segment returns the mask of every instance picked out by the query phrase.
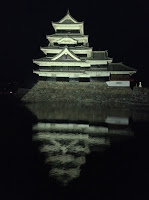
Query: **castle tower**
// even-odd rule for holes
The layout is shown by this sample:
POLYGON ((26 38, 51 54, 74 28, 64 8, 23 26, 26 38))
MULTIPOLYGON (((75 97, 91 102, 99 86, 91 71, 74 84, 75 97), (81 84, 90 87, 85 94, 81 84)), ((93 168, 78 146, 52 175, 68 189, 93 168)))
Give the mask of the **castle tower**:
POLYGON ((43 51, 46 56, 42 58, 33 60, 33 62, 39 66, 39 70, 34 70, 34 73, 39 75, 39 80, 53 80, 60 81, 58 80, 75 81, 84 81, 82 80, 89 81, 117 81, 115 80, 121 81, 125 80, 129 81, 132 74, 137 73, 133 68, 128 67, 121 63, 112 63, 112 58, 108 57, 108 51, 93 51, 93 47, 89 47, 88 35, 84 35, 84 22, 79 22, 72 17, 68 11, 66 15, 58 22, 51 22, 54 29, 55 33, 51 35, 47 35, 46 37, 49 41, 49 45, 45 47, 40 47, 41 51, 43 51))

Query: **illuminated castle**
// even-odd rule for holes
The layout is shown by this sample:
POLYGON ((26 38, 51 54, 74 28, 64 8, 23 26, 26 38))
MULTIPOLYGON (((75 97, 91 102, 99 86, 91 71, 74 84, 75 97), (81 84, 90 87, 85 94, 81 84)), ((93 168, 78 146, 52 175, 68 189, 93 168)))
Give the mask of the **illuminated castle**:
POLYGON ((131 76, 137 71, 121 63, 112 63, 112 58, 108 57, 108 51, 93 51, 93 47, 89 47, 88 35, 84 35, 84 22, 78 22, 72 17, 68 11, 66 15, 58 22, 52 22, 52 25, 55 31, 55 33, 51 35, 47 35, 46 37, 49 41, 49 45, 45 47, 40 47, 41 51, 43 51, 46 56, 42 58, 33 60, 33 63, 37 64, 40 67, 32 72, 39 75, 39 80, 44 80, 67 81, 107 81, 107 85, 115 84, 119 86, 129 86, 130 84, 131 76))

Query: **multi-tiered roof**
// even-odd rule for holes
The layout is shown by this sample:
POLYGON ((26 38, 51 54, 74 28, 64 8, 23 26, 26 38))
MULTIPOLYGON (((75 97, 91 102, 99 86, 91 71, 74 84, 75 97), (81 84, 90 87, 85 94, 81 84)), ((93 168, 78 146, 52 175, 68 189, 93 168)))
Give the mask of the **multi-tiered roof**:
POLYGON ((42 58, 33 60, 35 64, 39 65, 39 69, 33 71, 41 77, 56 78, 60 77, 72 79, 77 78, 75 79, 87 78, 91 79, 98 78, 105 78, 108 80, 111 74, 128 74, 130 75, 136 72, 135 70, 119 63, 115 65, 112 62, 112 58, 108 57, 108 51, 93 51, 93 47, 89 47, 88 39, 88 35, 84 35, 84 22, 78 22, 72 17, 68 11, 66 15, 58 22, 52 22, 52 25, 55 31, 55 33, 51 35, 46 36, 50 44, 46 47, 42 47, 40 48, 46 56, 42 58))

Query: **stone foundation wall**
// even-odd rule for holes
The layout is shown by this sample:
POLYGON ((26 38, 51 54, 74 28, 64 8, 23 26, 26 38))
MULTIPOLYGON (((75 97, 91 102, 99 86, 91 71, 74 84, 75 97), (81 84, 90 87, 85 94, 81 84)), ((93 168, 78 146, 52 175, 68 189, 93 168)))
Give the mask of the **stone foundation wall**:
POLYGON ((29 102, 48 102, 53 101, 74 102, 99 103, 104 104, 122 104, 120 105, 127 104, 144 104, 149 105, 149 88, 134 88, 133 90, 130 88, 109 87, 103 82, 91 82, 87 83, 79 82, 68 82, 70 83, 64 82, 53 82, 39 81, 28 93, 23 96, 22 101, 29 102))

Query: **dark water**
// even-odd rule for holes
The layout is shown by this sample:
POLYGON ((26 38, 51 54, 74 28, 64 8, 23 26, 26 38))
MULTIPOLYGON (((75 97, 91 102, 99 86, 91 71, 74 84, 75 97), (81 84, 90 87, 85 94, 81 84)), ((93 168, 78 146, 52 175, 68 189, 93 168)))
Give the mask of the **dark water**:
POLYGON ((15 102, 9 101, 1 103, 1 144, 2 150, 1 165, 2 199, 34 199, 38 200, 49 199, 140 199, 148 199, 149 195, 149 161, 149 136, 148 132, 149 124, 149 109, 140 107, 129 109, 121 109, 109 107, 85 105, 63 104, 48 103, 22 105, 15 102))

